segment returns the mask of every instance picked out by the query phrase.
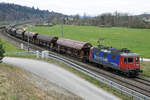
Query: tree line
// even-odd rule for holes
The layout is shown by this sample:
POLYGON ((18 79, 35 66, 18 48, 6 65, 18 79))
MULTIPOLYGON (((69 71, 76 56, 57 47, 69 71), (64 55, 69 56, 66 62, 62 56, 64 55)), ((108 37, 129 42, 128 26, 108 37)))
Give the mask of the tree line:
POLYGON ((47 21, 47 23, 57 24, 61 24, 78 25, 87 25, 105 27, 123 27, 140 28, 150 28, 150 14, 135 15, 131 15, 127 13, 120 13, 116 11, 117 12, 111 13, 106 13, 93 17, 87 16, 86 13, 82 16, 78 15, 74 15, 70 16, 59 13, 53 12, 54 11, 49 12, 48 10, 40 10, 39 8, 29 7, 14 4, 4 3, 0 3, 0 22, 5 21, 9 22, 10 21, 23 21, 32 20, 37 20, 37 24, 47 21))
POLYGON ((94 26, 107 27, 124 27, 139 28, 150 28, 150 15, 146 14, 138 15, 130 15, 126 13, 120 13, 117 12, 113 13, 105 13, 98 16, 92 17, 90 17, 85 14, 84 15, 83 17, 79 16, 80 15, 71 16, 67 19, 67 23, 64 24, 79 25, 90 25, 94 26), (71 17, 71 21, 70 19, 71 17))

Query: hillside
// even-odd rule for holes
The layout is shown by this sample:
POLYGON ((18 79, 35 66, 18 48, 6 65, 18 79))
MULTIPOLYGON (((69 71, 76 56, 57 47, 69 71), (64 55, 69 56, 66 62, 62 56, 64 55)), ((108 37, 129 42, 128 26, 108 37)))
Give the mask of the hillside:
POLYGON ((86 13, 84 16, 76 15, 66 15, 59 13, 53 12, 53 11, 51 12, 47 10, 41 10, 38 8, 23 6, 15 4, 5 3, 0 3, 0 24, 5 24, 15 22, 15 23, 25 21, 36 21, 36 24, 42 24, 46 21, 47 23, 58 24, 62 24, 62 23, 71 25, 75 25, 96 26, 110 27, 112 26, 117 27, 121 27, 140 28, 145 28, 150 29, 150 18, 149 14, 133 15, 128 14, 124 13, 120 13, 116 11, 117 12, 111 13, 106 13, 91 17, 86 15, 86 13))
POLYGON ((28 7, 15 4, 4 3, 0 3, 0 21, 13 21, 17 20, 18 21, 22 21, 36 19, 47 19, 51 17, 51 16, 55 16, 59 17, 64 16, 63 14, 54 12, 50 12, 47 10, 41 10, 37 8, 35 9, 33 6, 32 8, 28 7))

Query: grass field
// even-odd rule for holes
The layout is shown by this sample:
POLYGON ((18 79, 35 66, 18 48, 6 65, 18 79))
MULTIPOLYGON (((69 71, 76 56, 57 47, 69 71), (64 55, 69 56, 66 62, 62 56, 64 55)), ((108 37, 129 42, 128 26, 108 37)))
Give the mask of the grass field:
MULTIPOLYGON (((127 48, 134 52, 138 53, 139 54, 143 57, 150 58, 150 30, 148 29, 139 29, 121 28, 116 27, 108 28, 104 28, 92 26, 79 26, 65 25, 64 28, 64 38, 67 38, 75 40, 84 41, 92 43, 95 47, 97 44, 97 40, 100 38, 104 38, 104 40, 103 45, 110 46, 118 48, 127 48)), ((33 31, 37 32, 41 34, 48 34, 48 35, 61 37, 61 26, 59 25, 55 25, 57 26, 49 27, 33 27, 33 31)), ((31 31, 32 29, 30 28, 27 30, 31 31)))
POLYGON ((0 28, 1 27, 6 25, 0 24, 0 28))
POLYGON ((142 62, 141 65, 141 69, 144 71, 140 74, 143 76, 150 77, 150 62, 142 62))
POLYGON ((7 53, 15 52, 20 51, 24 51, 20 49, 6 40, 5 40, 1 38, 0 39, 0 40, 2 43, 6 54, 7 53))

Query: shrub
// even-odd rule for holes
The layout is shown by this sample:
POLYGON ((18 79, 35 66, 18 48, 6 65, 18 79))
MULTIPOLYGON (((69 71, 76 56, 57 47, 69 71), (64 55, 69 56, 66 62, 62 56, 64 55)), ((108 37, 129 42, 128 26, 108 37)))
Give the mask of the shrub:
POLYGON ((1 41, 0 39, 0 60, 4 57, 4 53, 5 53, 2 42, 1 41))

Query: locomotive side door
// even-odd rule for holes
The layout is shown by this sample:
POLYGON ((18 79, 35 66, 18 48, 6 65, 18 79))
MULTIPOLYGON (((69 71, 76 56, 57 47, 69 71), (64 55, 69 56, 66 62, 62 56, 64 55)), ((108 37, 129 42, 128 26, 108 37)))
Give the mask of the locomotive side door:
POLYGON ((128 70, 128 58, 126 57, 124 57, 124 69, 127 70, 128 70))

